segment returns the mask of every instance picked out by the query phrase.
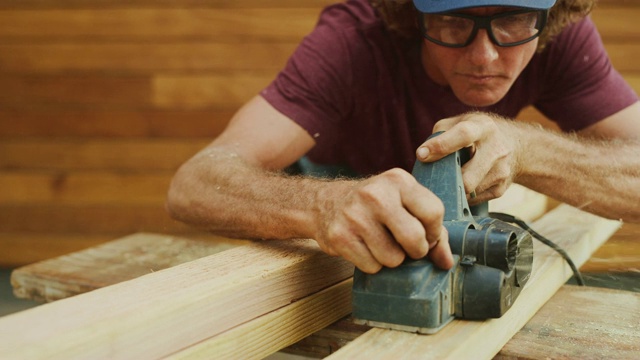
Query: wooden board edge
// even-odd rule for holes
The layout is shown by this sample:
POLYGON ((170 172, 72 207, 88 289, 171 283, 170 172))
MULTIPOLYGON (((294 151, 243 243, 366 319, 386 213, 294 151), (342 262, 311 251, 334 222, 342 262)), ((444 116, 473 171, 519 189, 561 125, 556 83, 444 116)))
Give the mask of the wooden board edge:
POLYGON ((294 343, 344 317, 351 313, 351 295, 352 279, 347 279, 320 292, 248 322, 226 332, 168 357, 166 359, 203 359, 208 358, 251 359, 261 359, 294 343), (247 341, 247 337, 251 337, 251 341, 247 341))
MULTIPOLYGON (((510 310, 501 318, 481 322, 473 321, 455 320, 437 334, 428 336, 383 329, 372 329, 327 358, 332 359, 344 359, 365 358, 369 360, 393 357, 402 358, 413 358, 460 359, 464 358, 489 359, 496 355, 512 336, 524 326, 527 322, 565 282, 571 275, 568 267, 560 257, 554 256, 547 249, 548 256, 539 262, 542 266, 532 278, 510 310), (535 281, 535 278, 545 279, 535 281)), ((557 240, 563 229, 574 235, 578 233, 580 238, 563 245, 578 266, 586 261, 588 257, 620 227, 620 222, 605 219, 581 211, 566 205, 561 205, 546 215, 533 225, 538 231, 557 240), (550 228, 550 236, 545 226, 550 228)))

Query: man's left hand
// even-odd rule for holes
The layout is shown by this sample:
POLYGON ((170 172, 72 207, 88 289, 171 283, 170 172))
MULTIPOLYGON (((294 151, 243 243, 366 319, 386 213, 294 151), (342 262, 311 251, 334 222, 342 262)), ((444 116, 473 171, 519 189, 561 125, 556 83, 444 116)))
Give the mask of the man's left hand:
POLYGON ((466 194, 476 194, 468 198, 471 205, 501 197, 517 176, 520 162, 520 144, 516 123, 488 113, 472 112, 455 117, 444 119, 436 123, 433 133, 444 131, 444 133, 428 140, 419 147, 417 151, 418 159, 425 162, 432 162, 465 147, 471 147, 472 158, 461 168, 466 194))

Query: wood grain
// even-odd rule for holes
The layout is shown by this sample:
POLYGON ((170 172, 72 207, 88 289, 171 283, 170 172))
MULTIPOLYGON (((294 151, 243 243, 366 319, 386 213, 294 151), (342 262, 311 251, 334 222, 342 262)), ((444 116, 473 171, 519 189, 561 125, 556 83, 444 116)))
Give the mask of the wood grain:
POLYGON ((168 357, 168 359, 209 359, 213 358, 228 359, 261 359, 291 344, 345 316, 351 312, 351 295, 352 279, 348 279, 327 289, 241 325, 231 330, 188 348, 168 357), (249 336, 252 340, 246 341, 249 336))
POLYGON ((5 205, 48 204, 70 205, 117 204, 127 205, 140 204, 163 204, 165 200, 170 181, 173 174, 169 172, 143 173, 123 173, 106 171, 59 172, 41 171, 37 172, 23 171, 12 171, 10 172, 0 172, 0 203, 5 205))
MULTIPOLYGON (((16 259, 30 261, 46 257, 45 250, 31 250, 26 246, 49 250, 52 257, 72 248, 82 238, 100 241, 138 231, 164 231, 180 234, 191 230, 174 224, 159 210, 172 168, 194 148, 220 134, 236 110, 272 79, 303 36, 313 28, 322 7, 336 1, 328 0, 293 1, 229 0, 94 0, 8 0, 0 3, 0 148, 0 230, 4 235, 1 239, 23 239, 0 243, 2 250, 9 243, 17 247, 0 253, 0 263, 22 265, 16 259), (157 139, 176 140, 174 153, 147 140, 157 139), (154 158, 151 149, 156 149, 161 156, 154 158), (3 210, 16 208, 15 215, 3 210), (100 222, 99 213, 109 220, 100 222), (70 241, 62 239, 65 230, 70 241), (80 213, 85 210, 95 215, 80 213)), ((592 16, 601 33, 613 63, 639 93, 638 42, 640 30, 635 24, 640 8, 640 2, 633 0, 600 0, 592 16)), ((542 121, 552 129, 555 125, 536 112, 525 112, 522 117, 542 121)))
MULTIPOLYGON (((493 360, 536 359, 561 358, 566 359, 634 359, 640 350, 640 334, 637 330, 637 325, 640 321, 640 293, 599 288, 564 285, 532 318, 523 328, 514 335, 493 360)), ((344 318, 283 350, 285 352, 313 358, 323 358, 335 352, 371 328, 353 324, 351 318, 344 318)))
POLYGON ((312 240, 262 242, 235 248, 194 261, 156 272, 135 279, 7 316, 0 319, 0 358, 34 358, 45 357, 49 359, 87 358, 155 358, 162 357, 216 335, 317 292, 350 277, 354 267, 342 259, 325 255, 312 240))
POLYGON ((602 273, 609 272, 640 272, 640 224, 635 224, 625 223, 610 241, 608 241, 594 253, 592 257, 581 267, 581 271, 602 273))
POLYGON ((249 242, 223 239, 217 242, 197 241, 178 237, 145 233, 138 233, 98 246, 59 257, 55 259, 26 266, 12 273, 11 280, 15 295, 20 298, 49 302, 69 297, 118 283, 214 254, 249 242))
POLYGON ((15 268, 23 265, 45 260, 73 252, 79 251, 111 241, 119 235, 121 236, 127 234, 101 233, 94 232, 76 233, 59 233, 55 234, 48 232, 6 232, 2 231, 0 234, 0 247, 2 251, 0 254, 0 267, 9 268, 15 268))
MULTIPOLYGON (((552 250, 534 241, 534 263, 532 277, 512 307, 502 318, 485 321, 473 321, 455 320, 435 335, 426 336, 397 331, 381 329, 372 329, 329 357, 329 359, 351 359, 356 358, 379 359, 411 359, 415 358, 452 359, 472 358, 477 359, 489 359, 496 355, 504 345, 553 295, 572 274, 566 264, 552 250)), ((582 265, 594 251, 614 233, 620 225, 618 222, 603 219, 567 206, 563 205, 555 209, 533 224, 535 228, 544 235, 554 240, 568 252, 576 263, 582 265)))
MULTIPOLYGON (((21 232, 0 232, 0 248, 5 249, 0 257, 0 267, 11 269, 20 267, 27 268, 36 263, 54 259, 58 257, 100 246, 121 237, 128 236, 131 232, 113 230, 104 232, 91 230, 87 231, 65 232, 54 233, 49 231, 21 232)), ((193 229, 183 231, 174 231, 172 235, 166 237, 180 237, 197 240, 207 243, 208 241, 213 246, 221 241, 232 243, 239 241, 219 237, 193 229)), ((142 227, 137 231, 149 231, 158 230, 158 227, 142 227)), ((106 268, 95 268, 95 272, 106 271, 106 268)), ((170 249, 158 249, 159 254, 170 249)), ((86 278, 91 277, 93 273, 85 273, 86 278)), ((192 259, 193 260, 202 257, 204 253, 199 256, 192 259)), ((161 258, 157 263, 164 263, 161 258)), ((55 281, 56 277, 48 280, 55 281)), ((116 265, 122 260, 118 259, 116 265)))
POLYGON ((81 140, 85 138, 129 138, 138 139, 146 137, 151 138, 174 138, 188 141, 192 138, 206 137, 211 139, 220 134, 234 113, 236 109, 226 109, 166 110, 146 108, 132 109, 63 108, 49 109, 44 108, 36 109, 34 105, 27 108, 13 104, 7 108, 0 108, 0 136, 6 139, 37 137, 43 140, 47 138, 58 137, 81 140))
POLYGON ((200 41, 144 43, 126 42, 87 43, 72 42, 0 44, 0 71, 8 73, 40 74, 53 74, 69 72, 94 72, 117 75, 128 74, 154 74, 160 72, 200 72, 231 71, 268 71, 273 75, 285 65, 286 61, 297 45, 297 42, 267 43, 263 42, 221 43, 200 41))
POLYGON ((568 359, 634 359, 640 354, 640 332, 637 327, 640 322, 640 293, 611 290, 591 287, 563 286, 558 292, 502 349, 495 360, 520 359, 544 359, 550 357, 568 359))
MULTIPOLYGON (((76 205, 64 205, 53 203, 54 204, 0 205, 0 228, 4 232, 29 232, 45 234, 68 234, 93 233, 125 235, 143 231, 153 231, 165 233, 186 233, 192 228, 185 224, 171 219, 165 209, 163 203, 149 204, 98 204, 76 205)), ((112 239, 118 237, 113 235, 112 239)))
POLYGON ((93 170, 129 171, 134 172, 161 171, 174 171, 186 161, 209 143, 212 139, 206 138, 194 138, 190 139, 53 139, 10 139, 0 142, 0 169, 51 170, 72 171, 93 170))
POLYGON ((272 42, 276 41, 297 42, 313 28, 319 13, 318 8, 239 8, 235 9, 217 8, 200 8, 196 6, 192 7, 162 9, 148 8, 102 9, 98 11, 91 9, 54 9, 6 10, 0 11, 0 38, 10 41, 80 40, 90 38, 96 41, 155 41, 178 40, 215 40, 228 42, 261 41, 272 42))
MULTIPOLYGON (((267 2, 263 0, 93 0, 90 4, 83 0, 61 0, 53 2, 50 0, 4 0, 0 6, 0 8, 15 9, 48 8, 87 8, 92 9, 115 8, 126 8, 130 7, 139 8, 151 7, 155 8, 176 7, 190 6, 191 7, 214 8, 267 8, 307 7, 318 8, 336 2, 336 0, 307 0, 302 4, 297 0, 274 0, 267 2)), ((626 1, 624 0, 603 0, 607 2, 616 1, 626 1)))

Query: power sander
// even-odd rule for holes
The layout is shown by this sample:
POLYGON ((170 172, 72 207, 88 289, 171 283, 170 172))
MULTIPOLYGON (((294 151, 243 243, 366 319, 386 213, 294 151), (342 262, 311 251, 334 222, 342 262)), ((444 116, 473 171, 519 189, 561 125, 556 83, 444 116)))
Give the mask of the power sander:
POLYGON ((449 241, 454 258, 454 266, 448 270, 438 269, 427 257, 419 260, 407 259, 397 268, 384 268, 374 275, 355 270, 352 295, 353 315, 356 323, 372 326, 428 334, 434 334, 455 318, 479 320, 501 317, 513 304, 530 277, 533 259, 533 247, 530 233, 506 222, 489 217, 487 202, 473 208, 468 205, 462 180, 461 166, 470 158, 468 150, 462 149, 435 162, 427 163, 416 161, 412 173, 419 183, 431 190, 441 199, 445 206, 444 224, 449 234, 449 241))

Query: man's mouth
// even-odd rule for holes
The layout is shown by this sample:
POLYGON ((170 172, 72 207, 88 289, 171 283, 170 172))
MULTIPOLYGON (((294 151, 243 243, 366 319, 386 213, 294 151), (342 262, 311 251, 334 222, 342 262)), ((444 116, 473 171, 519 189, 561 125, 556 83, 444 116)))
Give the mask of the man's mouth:
POLYGON ((485 84, 496 80, 502 78, 501 76, 489 74, 462 74, 462 76, 472 83, 479 84, 485 84))

